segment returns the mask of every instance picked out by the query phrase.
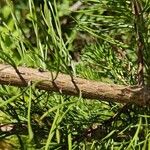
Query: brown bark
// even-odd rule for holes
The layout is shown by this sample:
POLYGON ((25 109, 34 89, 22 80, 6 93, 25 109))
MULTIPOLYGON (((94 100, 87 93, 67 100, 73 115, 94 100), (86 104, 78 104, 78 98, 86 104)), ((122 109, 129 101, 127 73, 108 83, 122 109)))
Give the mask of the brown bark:
POLYGON ((78 78, 73 78, 68 75, 59 73, 56 79, 52 79, 56 77, 56 73, 52 72, 41 72, 36 69, 29 68, 23 67, 18 67, 15 70, 12 66, 0 64, 0 84, 16 86, 20 87, 24 87, 29 85, 29 83, 35 83, 36 87, 37 88, 42 90, 60 92, 63 94, 78 96, 80 95, 80 92, 83 98, 92 99, 96 99, 100 100, 116 102, 123 103, 134 103, 142 105, 148 104, 150 97, 150 90, 148 87, 128 86, 119 85, 103 83, 102 82, 94 81, 78 78))

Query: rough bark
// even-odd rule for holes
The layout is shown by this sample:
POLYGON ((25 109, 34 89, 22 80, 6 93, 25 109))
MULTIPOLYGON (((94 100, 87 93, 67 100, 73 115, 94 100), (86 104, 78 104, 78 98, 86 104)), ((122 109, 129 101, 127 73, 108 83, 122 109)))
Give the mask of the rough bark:
POLYGON ((133 86, 129 86, 110 84, 94 81, 78 78, 73 78, 68 75, 59 73, 57 77, 56 77, 56 73, 52 72, 40 72, 39 70, 30 68, 22 67, 18 67, 15 69, 14 67, 7 65, 0 64, 0 84, 7 85, 22 87, 28 86, 30 82, 31 83, 35 83, 35 87, 42 90, 60 92, 63 94, 78 96, 81 94, 82 98, 92 99, 96 99, 100 100, 116 102, 123 103, 134 103, 138 104, 143 105, 149 104, 150 94, 150 89, 147 87, 133 86), (55 76, 56 78, 54 81, 55 76))

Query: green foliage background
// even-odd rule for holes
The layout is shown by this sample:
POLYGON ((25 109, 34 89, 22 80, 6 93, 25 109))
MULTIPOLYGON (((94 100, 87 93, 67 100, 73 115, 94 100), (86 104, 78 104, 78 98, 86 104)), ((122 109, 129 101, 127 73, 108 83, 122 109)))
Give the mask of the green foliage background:
MULTIPOLYGON (((23 66, 52 71, 61 72, 72 75, 76 72, 76 76, 88 79, 100 81, 107 83, 112 83, 128 85, 133 85, 137 84, 137 71, 136 32, 134 26, 135 21, 130 0, 84 0, 78 10, 70 12, 70 8, 78 1, 72 0, 38 0, 34 2, 33 0, 12 1, 6 0, 0 0, 0 53, 1 63, 9 64, 14 67, 19 66, 23 66), (75 54, 80 54, 80 61, 74 68, 72 64, 75 54)), ((11 149, 70 149, 103 149, 121 149, 137 149, 142 150, 149 149, 150 145, 150 130, 149 126, 150 120, 150 114, 148 106, 143 108, 132 104, 127 105, 126 109, 120 104, 108 102, 104 102, 100 100, 90 100, 68 96, 56 93, 37 90, 33 85, 26 88, 20 88, 1 85, 0 90, 0 144, 2 148, 11 146, 11 149), (2 131, 3 125, 14 128, 9 131, 2 131)), ((140 0, 143 7, 142 14, 144 18, 144 25, 141 29, 143 37, 144 43, 145 78, 146 84, 149 84, 149 50, 149 24, 150 0, 140 0)))

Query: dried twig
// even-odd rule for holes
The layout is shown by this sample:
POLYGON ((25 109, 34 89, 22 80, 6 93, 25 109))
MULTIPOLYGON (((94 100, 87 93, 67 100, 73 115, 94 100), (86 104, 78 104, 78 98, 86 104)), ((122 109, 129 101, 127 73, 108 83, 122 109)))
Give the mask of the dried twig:
POLYGON ((76 11, 82 6, 82 2, 80 1, 78 1, 72 5, 69 10, 72 11, 76 11))

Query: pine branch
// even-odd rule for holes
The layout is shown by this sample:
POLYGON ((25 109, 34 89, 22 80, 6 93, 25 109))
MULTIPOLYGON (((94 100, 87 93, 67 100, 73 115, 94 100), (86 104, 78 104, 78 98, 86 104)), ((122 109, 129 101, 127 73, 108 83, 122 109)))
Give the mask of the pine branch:
POLYGON ((42 90, 59 92, 63 94, 77 96, 81 95, 84 98, 91 99, 95 99, 114 102, 123 103, 134 103, 142 105, 145 105, 149 103, 150 95, 150 88, 146 87, 134 86, 128 86, 112 84, 102 83, 103 82, 94 81, 78 78, 73 78, 74 82, 72 82, 72 78, 68 75, 59 73, 56 79, 55 80, 56 73, 52 72, 40 72, 39 70, 30 68, 23 67, 19 67, 18 66, 17 71, 13 67, 8 65, 0 64, 0 84, 7 85, 17 86, 20 87, 24 87, 29 85, 29 83, 35 83, 35 87, 42 90))
POLYGON ((137 75, 138 77, 138 85, 139 85, 143 86, 144 84, 144 49, 145 45, 144 42, 143 29, 145 28, 143 15, 142 10, 143 10, 141 1, 139 0, 132 0, 132 8, 134 16, 134 27, 136 35, 137 52, 138 61, 137 59, 138 67, 137 75))

